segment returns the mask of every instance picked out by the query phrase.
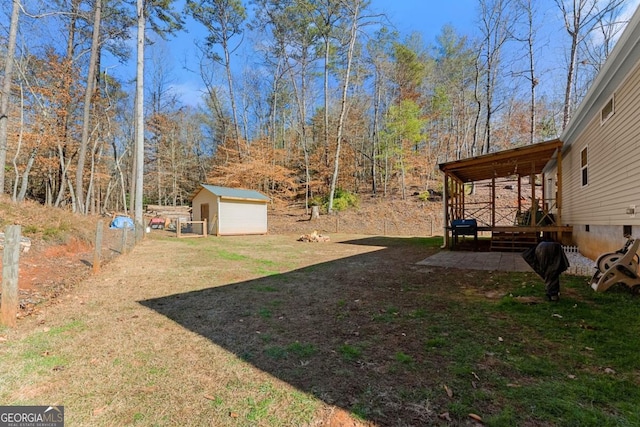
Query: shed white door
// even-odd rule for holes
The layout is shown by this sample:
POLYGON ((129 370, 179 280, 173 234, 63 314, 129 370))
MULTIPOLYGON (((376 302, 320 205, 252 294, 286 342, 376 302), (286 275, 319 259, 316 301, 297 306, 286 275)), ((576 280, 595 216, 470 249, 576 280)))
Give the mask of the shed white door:
POLYGON ((219 234, 263 234, 267 233, 267 207, 266 203, 222 199, 220 203, 219 230, 219 234))

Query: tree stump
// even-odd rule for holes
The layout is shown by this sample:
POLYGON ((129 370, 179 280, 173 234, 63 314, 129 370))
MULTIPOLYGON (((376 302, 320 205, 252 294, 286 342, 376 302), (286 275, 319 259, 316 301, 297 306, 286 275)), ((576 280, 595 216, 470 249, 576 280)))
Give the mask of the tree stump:
POLYGON ((315 205, 313 207, 312 205, 311 216, 310 220, 318 219, 320 215, 319 212, 319 206, 315 205))

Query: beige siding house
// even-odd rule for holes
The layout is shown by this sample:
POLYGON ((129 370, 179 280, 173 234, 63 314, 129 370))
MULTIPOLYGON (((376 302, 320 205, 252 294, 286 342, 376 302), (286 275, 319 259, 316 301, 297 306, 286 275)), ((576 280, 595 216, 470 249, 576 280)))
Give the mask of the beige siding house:
MULTIPOLYGON (((625 242, 624 234, 630 233, 635 237, 640 237, 640 9, 638 9, 588 92, 560 137, 563 142, 562 155, 562 223, 573 227, 572 239, 584 255, 594 259, 604 252, 619 249, 625 242)), ((556 198, 556 164, 552 161, 547 166, 545 173, 547 181, 545 199, 556 198)))
POLYGON ((219 235, 235 235, 264 234, 268 233, 267 218, 267 205, 270 198, 257 191, 224 187, 202 184, 192 200, 192 215, 194 221, 202 221, 206 219, 207 223, 208 234, 219 235))

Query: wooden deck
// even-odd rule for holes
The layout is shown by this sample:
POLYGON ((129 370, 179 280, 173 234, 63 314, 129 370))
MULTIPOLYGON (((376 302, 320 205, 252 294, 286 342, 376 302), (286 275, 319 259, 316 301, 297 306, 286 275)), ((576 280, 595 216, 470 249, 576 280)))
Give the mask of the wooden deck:
MULTIPOLYGON (((497 226, 493 227, 481 226, 477 228, 478 233, 492 233, 488 250, 492 251, 499 252, 521 252, 535 245, 543 239, 548 239, 562 243, 563 239, 563 234, 569 234, 573 231, 571 226, 497 226)), ((449 241, 451 249, 462 249, 470 247, 469 245, 455 245, 453 237, 449 241)), ((473 250, 478 250, 477 243, 473 250)), ((488 249, 484 248, 479 250, 486 250, 488 249)))

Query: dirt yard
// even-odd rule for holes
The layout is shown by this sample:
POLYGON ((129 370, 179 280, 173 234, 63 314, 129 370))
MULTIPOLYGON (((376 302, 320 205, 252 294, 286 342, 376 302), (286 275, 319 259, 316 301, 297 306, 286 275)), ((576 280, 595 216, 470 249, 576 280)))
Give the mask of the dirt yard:
MULTIPOLYGON (((61 214, 79 223, 83 230, 80 236, 72 236, 62 243, 49 241, 43 238, 42 233, 31 237, 33 241, 30 251, 20 254, 20 317, 37 313, 44 305, 55 303, 56 299, 91 274, 94 255, 93 241, 95 237, 97 220, 103 220, 103 244, 101 255, 105 264, 133 246, 133 237, 130 233, 123 238, 122 231, 109 229, 110 217, 82 217, 62 212, 61 214)), ((407 200, 383 201, 375 198, 365 199, 359 208, 330 215, 321 215, 320 219, 309 221, 310 216, 302 206, 271 206, 268 213, 269 235, 300 235, 315 232, 331 235, 337 232, 370 235, 425 236, 442 233, 441 204, 421 201, 415 196, 407 200)), ((46 208, 30 205, 25 208, 38 213, 26 218, 18 212, 12 212, 10 217, 19 218, 25 228, 31 223, 44 224, 52 219, 45 218, 46 208)), ((152 230, 152 234, 175 235, 175 233, 152 230)))
MULTIPOLYGON (((222 425, 279 425, 264 414, 298 425, 302 419, 309 425, 368 425, 347 414, 355 409, 365 418, 384 422, 400 417, 414 424, 434 418, 433 409, 417 403, 407 406, 398 396, 414 387, 435 379, 414 378, 412 371, 394 358, 401 351, 410 355, 417 344, 410 329, 398 328, 392 320, 412 299, 415 275, 425 276, 414 263, 433 250, 392 238, 332 235, 330 243, 298 243, 295 235, 263 236, 179 240, 158 231, 129 253, 110 262, 98 276, 86 276, 22 319, 16 331, 9 331, 4 338, 12 342, 20 336, 56 331, 54 342, 73 332, 74 338, 63 345, 44 344, 40 357, 56 361, 39 383, 19 384, 21 372, 39 368, 19 367, 6 378, 12 391, 1 396, 4 401, 44 401, 64 404, 70 425, 125 425, 142 416, 146 425, 209 425, 205 420, 227 420, 222 425), (385 414, 368 414, 373 407, 384 407, 385 414), (371 318, 378 318, 376 330, 371 330, 371 318)), ((69 260, 87 258, 67 255, 68 268, 82 268, 69 260)))
MULTIPOLYGON (((457 291, 451 294, 452 277, 415 264, 438 250, 441 240, 423 238, 437 233, 440 204, 412 200, 386 204, 371 202, 357 210, 311 221, 302 209, 281 208, 269 212, 270 235, 176 239, 172 232, 153 230, 139 245, 123 255, 121 231, 106 231, 103 253, 107 259, 98 276, 90 274, 94 248, 75 239, 61 245, 37 245, 22 258, 20 276, 22 309, 17 329, 0 332, 3 354, 18 364, 0 371, 5 383, 0 389, 0 402, 64 405, 69 425, 92 426, 133 425, 190 425, 269 426, 477 425, 472 402, 455 402, 457 393, 481 394, 482 408, 489 415, 496 410, 491 384, 475 392, 483 375, 494 375, 492 356, 462 379, 453 381, 445 358, 436 351, 448 338, 450 329, 463 333, 467 328, 451 315, 451 306, 467 312, 476 299, 496 295, 494 275, 463 270, 456 274, 457 291), (327 243, 298 243, 298 236, 315 231, 330 237, 327 243)), ((480 336, 468 336, 469 342, 481 341, 489 350, 495 343, 480 336)), ((506 336, 513 328, 495 320, 506 336)), ((500 372, 510 378, 517 374, 500 372)))

